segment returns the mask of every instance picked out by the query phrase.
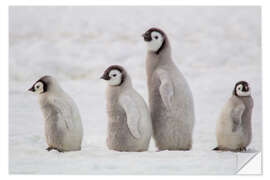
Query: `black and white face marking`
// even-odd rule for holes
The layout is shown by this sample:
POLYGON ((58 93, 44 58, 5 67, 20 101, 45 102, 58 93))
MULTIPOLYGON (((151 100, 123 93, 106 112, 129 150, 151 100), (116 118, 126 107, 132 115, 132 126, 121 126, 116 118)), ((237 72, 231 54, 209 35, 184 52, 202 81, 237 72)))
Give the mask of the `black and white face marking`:
POLYGON ((40 80, 38 81, 28 90, 31 91, 37 94, 41 94, 46 92, 47 91, 47 87, 45 83, 42 81, 40 80))
POLYGON ((241 82, 236 83, 234 93, 236 96, 241 96, 239 97, 246 96, 250 96, 251 92, 251 90, 247 82, 243 81, 239 81, 241 82))
POLYGON ((165 39, 164 41, 165 36, 164 38, 164 33, 160 30, 156 28, 152 28, 150 29, 146 32, 143 35, 144 40, 147 44, 148 51, 152 51, 157 53, 157 55, 162 48, 164 44, 165 39))
POLYGON ((122 75, 120 71, 118 70, 111 70, 109 74, 110 79, 108 80, 108 84, 112 86, 116 86, 120 84, 122 79, 122 75))
POLYGON ((102 76, 101 79, 103 79, 107 81, 110 86, 118 86, 122 84, 123 82, 123 76, 122 72, 123 72, 122 68, 120 66, 114 65, 115 66, 111 66, 108 68, 106 70, 102 76))

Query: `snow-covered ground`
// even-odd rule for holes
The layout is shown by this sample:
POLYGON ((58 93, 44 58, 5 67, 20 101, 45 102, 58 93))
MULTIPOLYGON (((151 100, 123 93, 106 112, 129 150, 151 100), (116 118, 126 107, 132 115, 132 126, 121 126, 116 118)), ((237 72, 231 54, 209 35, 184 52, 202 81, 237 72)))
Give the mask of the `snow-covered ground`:
POLYGON ((250 156, 262 149, 262 107, 261 46, 260 11, 259 7, 57 7, 10 7, 10 61, 9 145, 10 173, 21 174, 234 174, 250 156), (138 92, 147 100, 147 93, 145 69, 145 60, 146 50, 141 34, 152 26, 160 27, 167 33, 171 42, 173 56, 176 63, 188 80, 194 95, 196 114, 193 149, 186 152, 168 151, 156 152, 153 140, 148 152, 132 153, 109 151, 105 145, 107 121, 105 106, 105 93, 106 83, 98 79, 104 71, 110 64, 118 64, 124 66, 132 77, 133 83, 138 92), (44 124, 36 96, 26 91, 41 75, 49 74, 55 76, 63 87, 75 100, 80 110, 84 127, 84 137, 82 151, 78 152, 59 153, 55 151, 47 152, 44 134, 44 124), (250 83, 255 104, 253 116, 253 139, 246 153, 218 152, 210 151, 216 146, 215 131, 216 121, 222 107, 231 95, 235 83, 240 80, 246 80, 250 83))

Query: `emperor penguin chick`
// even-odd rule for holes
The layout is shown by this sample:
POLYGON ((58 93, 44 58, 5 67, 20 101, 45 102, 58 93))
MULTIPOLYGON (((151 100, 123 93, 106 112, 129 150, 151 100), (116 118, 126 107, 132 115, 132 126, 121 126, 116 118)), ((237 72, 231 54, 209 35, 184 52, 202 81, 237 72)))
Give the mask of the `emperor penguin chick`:
POLYGON ((113 65, 108 67, 104 73, 101 78, 107 81, 108 85, 106 93, 107 99, 108 130, 107 131, 107 145, 109 149, 119 151, 132 151, 137 152, 142 151, 146 151, 148 148, 152 133, 152 127, 150 114, 146 104, 142 97, 136 92, 132 85, 131 79, 126 71, 123 67, 117 65, 113 65))
POLYGON ((37 94, 39 98, 39 102, 43 115, 45 119, 45 133, 46 139, 48 146, 47 150, 49 151, 53 149, 60 151, 58 152, 69 151, 76 151, 81 149, 81 145, 83 136, 83 130, 82 126, 81 119, 78 109, 75 103, 70 96, 65 93, 56 80, 56 79, 50 76, 44 76, 34 83, 34 85, 28 90, 37 94))
POLYGON ((245 151, 247 146, 250 144, 252 136, 251 120, 252 114, 253 104, 253 100, 251 96, 251 91, 248 83, 244 81, 241 81, 236 83, 232 96, 225 105, 222 111, 218 121, 216 130, 217 142, 218 146, 213 150, 236 151, 245 151))
POLYGON ((173 61, 171 55, 171 49, 168 37, 163 31, 157 28, 151 28, 143 34, 144 41, 147 43, 147 50, 146 65, 147 81, 149 96, 149 103, 153 127, 153 134, 158 150, 190 150, 192 147, 192 137, 195 118, 194 112, 193 97, 189 86, 185 78, 173 61))

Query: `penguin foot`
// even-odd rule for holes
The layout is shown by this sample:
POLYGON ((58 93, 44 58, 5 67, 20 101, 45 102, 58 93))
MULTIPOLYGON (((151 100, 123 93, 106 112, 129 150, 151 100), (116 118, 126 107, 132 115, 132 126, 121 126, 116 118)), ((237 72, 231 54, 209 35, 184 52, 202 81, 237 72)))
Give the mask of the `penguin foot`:
POLYGON ((215 151, 219 151, 220 149, 221 148, 217 147, 211 150, 215 151))
POLYGON ((47 151, 50 151, 54 149, 51 147, 46 148, 47 151))
POLYGON ((240 148, 239 149, 240 152, 245 152, 246 151, 246 147, 242 147, 240 148))
POLYGON ((49 151, 53 150, 57 150, 59 152, 63 152, 63 151, 56 148, 50 147, 49 147, 45 150, 49 151))

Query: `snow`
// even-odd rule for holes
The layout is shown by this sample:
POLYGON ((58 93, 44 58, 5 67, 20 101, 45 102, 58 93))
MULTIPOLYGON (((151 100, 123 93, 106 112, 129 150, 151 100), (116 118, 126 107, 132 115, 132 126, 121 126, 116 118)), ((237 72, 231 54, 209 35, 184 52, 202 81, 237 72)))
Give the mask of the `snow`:
POLYGON ((262 150, 262 103, 261 50, 260 7, 254 7, 10 7, 10 53, 9 128, 9 171, 13 174, 233 174, 255 153, 262 150), (193 150, 184 152, 170 151, 157 152, 152 139, 149 151, 137 153, 118 152, 108 150, 105 143, 106 135, 107 119, 105 105, 105 93, 106 83, 99 79, 103 72, 109 65, 116 64, 124 66, 130 74, 134 86, 141 95, 147 100, 147 93, 145 69, 146 46, 142 39, 141 34, 153 26, 162 28, 168 35, 171 42, 173 57, 177 65, 185 75, 192 89, 195 102, 196 122, 194 132, 193 150), (55 151, 47 152, 44 134, 44 123, 36 96, 26 91, 39 77, 46 74, 54 75, 66 91, 73 97, 79 108, 84 126, 84 135, 82 151, 77 152, 59 153, 55 151), (215 131, 216 121, 223 106, 231 95, 235 83, 240 80, 247 80, 250 84, 254 100, 253 121, 253 139, 246 153, 219 152, 211 151, 216 145, 215 131))

